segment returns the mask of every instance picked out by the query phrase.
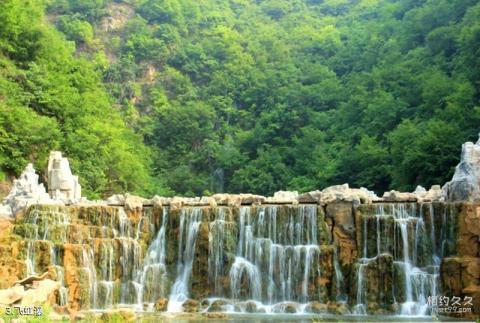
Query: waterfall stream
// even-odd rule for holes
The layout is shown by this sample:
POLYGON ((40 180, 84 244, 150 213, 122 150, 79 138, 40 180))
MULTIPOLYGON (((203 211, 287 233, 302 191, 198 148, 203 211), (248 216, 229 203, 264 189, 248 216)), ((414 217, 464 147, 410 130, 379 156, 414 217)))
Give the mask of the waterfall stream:
MULTIPOLYGON (((366 298, 366 280, 365 273, 368 268, 374 266, 382 257, 393 256, 394 271, 400 279, 395 281, 398 291, 404 291, 399 295, 394 293, 393 299, 398 299, 400 307, 398 313, 402 315, 417 316, 428 315, 430 311, 427 301, 428 296, 436 297, 439 292, 438 288, 439 282, 439 266, 442 255, 437 253, 437 240, 435 230, 435 221, 437 217, 432 203, 428 204, 428 220, 421 205, 418 208, 416 203, 381 203, 373 206, 372 214, 362 218, 363 256, 357 269, 357 303, 354 309, 355 314, 366 314, 367 303, 366 298), (393 245, 388 243, 388 236, 382 237, 381 226, 388 227, 393 231, 394 239, 393 245), (370 220, 375 221, 376 231, 374 235, 368 230, 372 227, 367 224, 370 220), (369 250, 370 240, 375 236, 375 251, 369 250), (427 230, 425 224, 427 220, 430 225, 427 230), (391 254, 382 254, 390 250, 391 254)), ((445 245, 446 235, 441 234, 441 245, 445 245)), ((443 228, 446 223, 445 212, 441 219, 443 228)))
POLYGON ((182 209, 180 216, 180 231, 177 264, 177 276, 173 285, 168 304, 168 311, 173 312, 178 312, 182 311, 182 303, 187 300, 189 296, 189 284, 191 276, 193 263, 195 252, 195 248, 199 227, 201 223, 202 209, 198 208, 189 208, 187 209, 182 209))
POLYGON ((203 301, 198 305, 203 311, 218 310, 230 312, 281 313, 323 313, 327 305, 344 306, 351 314, 364 315, 372 312, 372 304, 399 315, 430 315, 427 297, 439 295, 441 288, 439 277, 441 259, 450 252, 453 232, 447 222, 452 221, 453 209, 430 204, 402 203, 381 203, 365 206, 359 218, 356 248, 359 254, 350 270, 344 258, 345 250, 341 242, 333 242, 333 231, 319 206, 312 204, 227 207, 183 207, 173 213, 167 206, 155 215, 151 209, 145 209, 135 218, 127 214, 123 208, 114 208, 110 213, 84 214, 81 219, 71 219, 65 210, 58 207, 45 211, 34 209, 25 218, 25 259, 27 274, 32 275, 44 271, 39 252, 48 249, 49 260, 61 285, 58 297, 58 305, 68 305, 71 301, 69 291, 71 280, 66 281, 65 259, 69 258, 68 269, 78 268, 79 282, 85 291, 80 301, 83 308, 101 310, 123 306, 133 307, 137 311, 153 311, 159 298, 168 300, 167 311, 172 312, 184 312, 184 301, 191 300, 203 301))

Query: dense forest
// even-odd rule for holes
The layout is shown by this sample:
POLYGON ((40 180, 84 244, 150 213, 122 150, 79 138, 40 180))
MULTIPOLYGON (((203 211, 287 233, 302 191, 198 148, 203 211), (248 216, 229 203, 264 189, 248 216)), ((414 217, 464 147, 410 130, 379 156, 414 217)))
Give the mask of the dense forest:
POLYGON ((199 195, 217 192, 249 192, 268 194, 281 189, 306 191, 347 182, 356 187, 363 186, 380 193, 391 188, 411 190, 417 185, 442 184, 451 177, 463 142, 476 139, 480 128, 480 0, 165 0, 3 0, 0 4, 0 181, 18 175, 27 162, 32 161, 39 170, 44 170, 48 151, 59 148, 68 156, 88 196, 94 198, 125 191, 142 194, 199 195))

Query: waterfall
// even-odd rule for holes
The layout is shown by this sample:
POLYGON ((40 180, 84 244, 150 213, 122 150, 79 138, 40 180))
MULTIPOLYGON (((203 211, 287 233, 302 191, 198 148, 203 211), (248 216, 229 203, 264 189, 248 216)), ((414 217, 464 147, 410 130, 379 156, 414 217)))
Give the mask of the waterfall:
POLYGON ((276 304, 288 301, 302 303, 310 301, 312 297, 316 297, 317 293, 313 294, 311 289, 314 285, 313 277, 320 276, 319 258, 320 252, 317 235, 317 212, 316 206, 306 205, 289 207, 287 217, 283 225, 278 225, 278 206, 263 206, 253 210, 256 214, 252 216, 252 207, 241 207, 239 211, 237 253, 229 274, 232 299, 239 301, 254 300, 268 312, 278 308, 276 304))
POLYGON ((179 243, 177 263, 177 276, 171 292, 168 304, 168 312, 180 312, 182 309, 182 303, 189 298, 189 288, 196 243, 198 232, 202 217, 202 209, 198 208, 181 209, 180 220, 179 243))
MULTIPOLYGON (((412 203, 382 203, 372 206, 372 214, 367 214, 362 218, 363 256, 359 261, 357 269, 357 296, 355 310, 355 314, 366 314, 366 283, 365 270, 370 267, 375 268, 376 264, 380 257, 387 257, 383 252, 391 250, 394 262, 394 268, 401 280, 401 288, 396 288, 404 294, 395 293, 392 299, 400 299, 399 315, 429 315, 429 308, 427 302, 428 296, 434 296, 438 295, 439 266, 442 255, 437 253, 436 245, 437 241, 435 227, 435 221, 436 217, 433 204, 419 205, 412 203), (383 228, 388 232, 390 219, 393 219, 393 245, 386 243, 388 236, 383 241, 381 234, 383 228), (376 239, 376 254, 371 258, 367 257, 373 253, 368 248, 370 239, 376 239), (371 227, 367 223, 374 218, 376 231, 374 236, 368 231, 371 227), (424 206, 429 211, 424 213, 424 206), (431 224, 427 227, 424 223, 431 224)), ((442 217, 442 229, 440 245, 445 245, 448 236, 444 233, 447 220, 445 207, 442 217)))
MULTIPOLYGON (((314 204, 199 207, 182 207, 178 210, 145 208, 141 213, 128 213, 122 208, 98 207, 91 212, 86 208, 72 213, 67 207, 46 207, 32 208, 25 218, 19 233, 25 237, 25 261, 28 274, 37 274, 53 267, 61 286, 57 301, 58 305, 70 305, 68 290, 72 278, 65 279, 65 266, 74 267, 79 285, 84 289, 80 301, 82 309, 104 310, 121 306, 133 307, 137 311, 154 311, 156 301, 168 298, 168 312, 183 311, 183 303, 190 298, 201 301, 198 306, 202 311, 217 310, 219 305, 224 311, 267 313, 323 313, 331 303, 359 315, 374 314, 380 311, 410 316, 431 314, 426 299, 440 294, 440 263, 442 258, 452 253, 454 210, 447 205, 428 203, 379 203, 360 206, 354 245, 359 258, 348 258, 351 251, 341 239, 332 241, 330 234, 335 233, 319 206, 314 204), (201 282, 194 274, 203 276, 201 282)), ((331 224, 335 230, 341 230, 339 221, 331 224)))
POLYGON ((168 274, 166 266, 166 235, 168 216, 168 212, 165 207, 162 211, 162 219, 161 226, 154 240, 148 248, 144 261, 143 267, 137 274, 135 285, 137 288, 137 309, 143 309, 143 303, 146 302, 153 304, 158 298, 167 296, 168 278, 168 274))
POLYGON ((340 266, 338 259, 338 254, 337 247, 335 244, 334 249, 334 256, 333 263, 335 272, 336 288, 336 300, 340 302, 342 302, 346 300, 344 281, 344 277, 342 272, 340 266))
POLYGON ((248 279, 248 284, 250 287, 251 291, 248 297, 250 299, 260 301, 261 297, 261 284, 260 273, 257 267, 243 257, 236 257, 233 265, 230 271, 230 282, 232 290, 232 299, 240 299, 241 281, 243 275, 245 274, 248 279))
POLYGON ((365 291, 364 274, 366 266, 366 264, 361 262, 358 266, 357 277, 357 285, 356 304, 354 308, 354 313, 356 314, 365 315, 366 313, 366 298, 365 291))
POLYGON ((65 272, 62 264, 62 260, 58 256, 58 249, 54 242, 49 241, 54 237, 58 242, 63 244, 67 242, 67 228, 70 223, 66 214, 58 210, 58 208, 53 207, 47 212, 43 212, 35 208, 29 213, 26 219, 26 223, 32 224, 27 234, 26 265, 27 275, 36 275, 36 246, 40 240, 47 243, 49 247, 50 261, 55 269, 57 280, 60 284, 59 295, 59 305, 63 306, 67 304, 68 300, 68 289, 65 285, 65 272), (56 229, 53 233, 51 229, 56 229))
POLYGON ((92 308, 96 308, 97 302, 97 290, 98 284, 95 265, 94 262, 94 257, 92 248, 88 245, 82 247, 82 268, 88 278, 88 282, 90 287, 89 290, 89 297, 92 308))
POLYGON ((210 282, 214 284, 214 291, 217 296, 223 295, 223 290, 222 285, 220 281, 220 277, 223 273, 224 265, 224 251, 225 229, 225 222, 226 224, 225 216, 226 208, 218 208, 215 216, 215 220, 209 224, 209 253, 208 257, 209 273, 209 278, 210 282))

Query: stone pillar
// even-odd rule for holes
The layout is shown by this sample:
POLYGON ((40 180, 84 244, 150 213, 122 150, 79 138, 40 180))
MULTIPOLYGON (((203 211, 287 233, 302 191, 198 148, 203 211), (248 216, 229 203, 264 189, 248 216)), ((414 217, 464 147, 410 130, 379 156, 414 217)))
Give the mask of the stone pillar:
POLYGON ((48 164, 48 191, 51 198, 55 200, 61 200, 65 202, 75 202, 81 200, 81 187, 78 180, 78 176, 74 176, 71 171, 68 159, 63 157, 61 152, 57 151, 51 151, 48 164))

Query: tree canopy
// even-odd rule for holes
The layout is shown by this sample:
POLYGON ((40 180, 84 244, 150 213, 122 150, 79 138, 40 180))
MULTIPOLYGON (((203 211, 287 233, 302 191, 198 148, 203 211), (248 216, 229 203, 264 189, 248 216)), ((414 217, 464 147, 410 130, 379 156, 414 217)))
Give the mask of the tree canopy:
POLYGON ((390 189, 412 190, 416 185, 442 184, 451 177, 463 142, 477 139, 480 121, 480 0, 204 0, 53 0, 45 1, 5 0, 0 6, 0 176, 17 174, 27 161, 35 161, 43 170, 48 150, 64 150, 90 196, 99 196, 126 190, 139 193, 194 195, 245 191, 266 194, 282 189, 306 191, 346 182, 380 192, 390 189))

